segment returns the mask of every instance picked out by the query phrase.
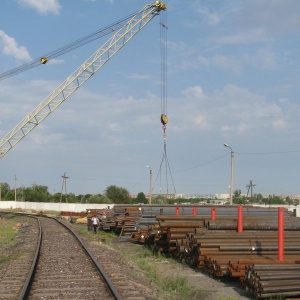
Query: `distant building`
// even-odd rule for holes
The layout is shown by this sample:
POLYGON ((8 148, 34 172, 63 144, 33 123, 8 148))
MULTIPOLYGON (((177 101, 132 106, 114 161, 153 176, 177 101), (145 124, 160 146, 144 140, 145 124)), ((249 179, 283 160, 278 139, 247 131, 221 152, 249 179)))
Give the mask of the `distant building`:
POLYGON ((230 197, 230 195, 228 194, 215 194, 215 199, 229 199, 230 197))

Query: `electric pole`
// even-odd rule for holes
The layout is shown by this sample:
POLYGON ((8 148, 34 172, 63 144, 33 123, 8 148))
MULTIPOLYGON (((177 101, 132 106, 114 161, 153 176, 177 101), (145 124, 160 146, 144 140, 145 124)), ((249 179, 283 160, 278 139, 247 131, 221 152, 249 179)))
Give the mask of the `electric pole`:
POLYGON ((60 204, 62 200, 63 190, 64 189, 65 191, 66 203, 68 202, 67 199, 67 192, 66 185, 66 181, 69 177, 66 176, 66 172, 65 171, 63 177, 62 175, 63 180, 61 193, 60 200, 60 204))
POLYGON ((16 185, 16 181, 17 179, 15 174, 14 179, 14 183, 15 197, 15 202, 17 199, 17 194, 16 185))
POLYGON ((247 194, 247 198, 248 198, 249 192, 250 189, 250 196, 251 194, 250 198, 252 199, 253 193, 253 187, 257 186, 256 185, 255 183, 254 185, 252 180, 251 179, 249 185, 245 186, 248 188, 247 194))

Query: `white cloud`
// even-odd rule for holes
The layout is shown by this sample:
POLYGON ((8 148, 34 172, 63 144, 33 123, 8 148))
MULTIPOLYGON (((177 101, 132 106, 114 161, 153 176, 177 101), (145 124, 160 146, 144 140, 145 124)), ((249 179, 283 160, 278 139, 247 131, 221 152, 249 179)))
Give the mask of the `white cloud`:
POLYGON ((254 28, 248 30, 242 31, 238 33, 234 34, 220 36, 215 39, 215 42, 222 44, 248 44, 260 42, 272 41, 273 39, 268 35, 267 31, 263 28, 254 28))
POLYGON ((52 59, 47 63, 50 64, 56 65, 59 64, 64 64, 65 62, 65 60, 61 59, 54 58, 56 59, 52 59))
POLYGON ((9 56, 12 56, 19 61, 27 61, 31 60, 31 59, 30 55, 25 46, 19 46, 15 39, 6 34, 4 31, 0 30, 0 46, 2 50, 2 53, 9 56))
POLYGON ((217 55, 211 58, 211 63, 226 70, 230 70, 238 74, 241 73, 242 69, 242 65, 240 63, 235 57, 222 55, 217 55))
POLYGON ((254 0, 252 1, 245 1, 245 5, 239 7, 235 5, 233 8, 222 16, 223 26, 222 36, 215 38, 215 42, 222 44, 246 44, 266 42, 274 41, 279 35, 285 35, 291 33, 297 32, 300 25, 299 13, 300 6, 300 2, 296 1, 276 0, 272 1, 264 0, 254 0))
POLYGON ((247 62, 259 68, 261 68, 271 70, 276 69, 278 66, 278 61, 280 61, 275 53, 271 52, 266 49, 260 49, 251 55, 246 55, 245 62, 247 62))
POLYGON ((142 80, 146 80, 152 78, 148 75, 134 74, 130 75, 127 77, 131 79, 142 80))
POLYGON ((186 98, 191 99, 197 99, 202 100, 200 99, 205 99, 206 97, 202 88, 203 87, 197 86, 192 86, 194 87, 190 87, 184 90, 182 93, 186 98))
POLYGON ((283 129, 287 128, 287 124, 285 120, 281 118, 277 119, 272 122, 272 124, 275 130, 276 129, 283 129))
POLYGON ((36 10, 38 13, 43 14, 53 13, 54 14, 59 14, 61 7, 58 0, 19 0, 19 3, 23 6, 31 8, 36 10))
POLYGON ((199 14, 200 14, 202 18, 204 17, 207 21, 209 25, 218 25, 220 22, 220 16, 216 13, 211 13, 206 7, 202 6, 199 6, 197 10, 199 14))

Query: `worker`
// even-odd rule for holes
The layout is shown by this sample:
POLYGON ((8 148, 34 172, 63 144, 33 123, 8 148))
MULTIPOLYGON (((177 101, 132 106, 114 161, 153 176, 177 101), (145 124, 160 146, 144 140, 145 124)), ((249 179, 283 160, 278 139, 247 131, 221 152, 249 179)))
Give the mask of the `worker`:
POLYGON ((97 216, 95 214, 92 218, 92 222, 94 230, 94 234, 96 234, 97 230, 97 228, 99 225, 99 220, 97 216))

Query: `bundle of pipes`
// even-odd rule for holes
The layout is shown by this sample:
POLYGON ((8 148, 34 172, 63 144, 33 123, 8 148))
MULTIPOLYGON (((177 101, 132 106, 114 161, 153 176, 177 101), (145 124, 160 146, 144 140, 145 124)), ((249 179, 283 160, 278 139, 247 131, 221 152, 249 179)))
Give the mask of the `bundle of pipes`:
POLYGON ((250 265, 246 268, 246 272, 244 280, 244 285, 246 289, 250 292, 255 295, 256 298, 286 297, 288 296, 291 297, 300 296, 300 261, 298 261, 298 264, 279 264, 255 265, 250 265))
MULTIPOLYGON (((194 212, 194 209, 196 209, 196 216, 211 216, 211 209, 215 208, 217 212, 217 216, 237 216, 237 206, 230 206, 222 205, 224 206, 204 205, 206 206, 200 205, 141 205, 142 215, 144 217, 150 217, 162 215, 165 216, 172 216, 176 215, 176 209, 178 209, 178 216, 192 216, 194 212)), ((243 206, 243 212, 244 216, 277 216, 278 211, 277 208, 264 207, 243 206)), ((285 216, 290 215, 286 209, 285 216)))
MULTIPOLYGON (((176 217, 178 220, 180 217, 195 216, 201 217, 206 222, 211 221, 211 213, 212 209, 215 209, 218 221, 224 218, 237 216, 237 206, 217 206, 184 205, 135 205, 119 204, 114 206, 112 212, 114 216, 115 222, 107 221, 103 221, 103 228, 115 229, 119 233, 122 229, 124 216, 134 216, 136 221, 136 226, 132 227, 134 232, 139 231, 144 227, 158 223, 156 217, 163 217, 166 221, 168 217, 172 218, 176 217), (112 228, 114 224, 116 228, 112 228)), ((265 208, 249 206, 243 206, 243 213, 244 217, 267 216, 267 217, 276 216, 277 212, 277 208, 265 208)), ((285 215, 289 217, 288 211, 285 211, 285 215)), ((214 223, 209 223, 212 228, 214 223)))
POLYGON ((144 244, 147 236, 148 230, 148 228, 147 227, 143 227, 145 228, 141 228, 139 231, 133 232, 131 234, 130 241, 134 243, 144 244))
MULTIPOLYGON (((243 230, 278 230, 278 217, 270 217, 263 217, 265 218, 257 217, 243 217, 243 230)), ((223 219, 219 218, 216 220, 208 220, 207 225, 208 229, 213 230, 236 230, 238 226, 238 218, 227 219, 223 219)), ((290 216, 285 218, 284 226, 284 230, 300 230, 300 223, 298 219, 290 216)))
POLYGON ((104 230, 110 230, 115 227, 116 224, 114 218, 114 213, 113 209, 103 208, 105 209, 99 209, 98 212, 98 216, 100 220, 100 227, 104 230))
MULTIPOLYGON (((139 232, 132 233, 132 240, 152 247, 158 251, 171 254, 175 257, 186 261, 190 266, 200 268, 217 277, 227 276, 241 279, 244 287, 257 297, 262 298, 268 295, 278 295, 291 296, 300 295, 298 290, 285 290, 281 287, 274 289, 270 289, 271 284, 257 279, 248 282, 247 278, 254 277, 248 272, 249 266, 270 265, 281 265, 278 256, 278 234, 277 230, 278 224, 278 209, 243 208, 243 232, 237 232, 237 207, 217 207, 217 220, 212 220, 211 208, 207 209, 197 208, 197 216, 191 207, 184 210, 180 207, 179 212, 173 207, 166 208, 162 207, 155 219, 156 223, 151 223, 145 230, 145 222, 139 232), (171 210, 177 214, 166 214, 171 210)), ((284 264, 292 266, 300 263, 300 234, 299 219, 290 216, 285 210, 284 253, 284 264)), ((147 218, 153 220, 152 213, 160 207, 156 206, 149 211, 143 208, 138 223, 147 218)), ((289 276, 286 270, 282 276, 289 276)))
MULTIPOLYGON (((206 229, 198 230, 193 234, 187 235, 188 241, 186 245, 185 254, 193 257, 185 259, 199 268, 203 268, 205 264, 205 261, 208 256, 217 255, 225 256, 231 253, 236 256, 235 260, 242 255, 257 257, 267 256, 276 254, 278 249, 278 239, 277 232, 273 231, 247 231, 240 233, 233 231, 211 231, 206 229), (197 258, 195 252, 199 253, 197 258)), ((284 248, 286 255, 300 253, 300 231, 289 231, 285 233, 285 242, 284 248)))
MULTIPOLYGON (((157 216, 156 219, 158 222, 158 226, 159 230, 156 230, 155 235, 152 239, 154 249, 160 252, 167 253, 165 252, 171 253, 176 257, 182 254, 177 250, 183 244, 179 242, 186 238, 186 234, 195 232, 195 228, 204 228, 204 222, 202 217, 186 216, 181 216, 177 219, 169 220, 162 216, 157 216)), ((157 228, 154 225, 152 228, 153 229, 157 228)))
POLYGON ((113 216, 112 218, 108 218, 101 220, 101 225, 104 229, 108 229, 113 230, 117 233, 119 233, 121 237, 122 236, 130 237, 131 233, 135 231, 136 231, 136 221, 139 220, 141 214, 141 210, 139 206, 123 205, 115 205, 112 211, 113 211, 113 216), (113 221, 112 223, 112 219, 113 217, 113 221))

